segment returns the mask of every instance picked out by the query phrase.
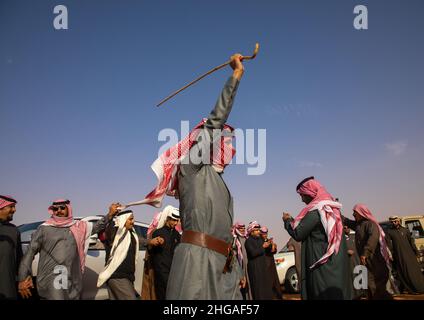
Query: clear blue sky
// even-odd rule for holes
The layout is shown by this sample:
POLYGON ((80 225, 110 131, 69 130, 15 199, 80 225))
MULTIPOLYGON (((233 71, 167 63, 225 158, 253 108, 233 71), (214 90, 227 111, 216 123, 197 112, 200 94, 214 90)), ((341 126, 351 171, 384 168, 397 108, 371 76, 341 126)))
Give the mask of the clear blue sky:
MULTIPOLYGON (((394 213, 401 215, 423 213, 424 173, 422 166, 424 155, 424 43, 424 1, 183 1, 73 0, 41 1, 1 0, 0 5, 0 135, 3 144, 0 159, 0 194, 11 194, 20 201, 14 222, 18 224, 47 218, 47 207, 54 198, 70 198, 78 216, 103 213, 111 201, 127 202, 142 199, 157 183, 150 166, 162 144, 157 138, 162 128, 180 129, 180 120, 189 120, 193 125, 210 112, 225 81, 231 73, 229 69, 219 71, 178 96, 159 109, 154 105, 169 93, 213 67, 224 62, 235 52, 250 54, 256 41, 262 47, 256 60, 245 63, 246 71, 228 122, 237 128, 267 129, 267 170, 263 176, 247 176, 247 166, 235 165, 227 168, 224 177, 235 199, 235 217, 247 223, 255 219, 270 228, 271 234, 280 244, 288 238, 281 224, 281 212, 285 210, 295 215, 303 208, 294 186, 306 176, 314 175, 345 205, 344 213, 350 215, 354 203, 367 203, 380 220, 394 213), (360 31, 353 29, 353 7, 359 4, 367 5, 369 13, 369 29, 360 31), (55 30, 53 8, 60 4, 68 6, 69 30, 55 30)), ((144 206, 134 208, 138 220, 149 222, 156 209, 144 206)), ((164 203, 176 204, 171 198, 164 203)))

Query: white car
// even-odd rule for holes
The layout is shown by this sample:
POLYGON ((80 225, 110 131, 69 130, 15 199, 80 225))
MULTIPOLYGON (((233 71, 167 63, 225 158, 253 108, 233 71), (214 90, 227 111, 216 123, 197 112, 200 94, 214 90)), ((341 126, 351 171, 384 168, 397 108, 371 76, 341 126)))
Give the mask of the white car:
POLYGON ((285 290, 290 293, 299 293, 299 282, 298 277, 295 266, 295 260, 294 251, 289 251, 286 245, 285 247, 280 250, 279 253, 274 255, 274 259, 276 266, 280 284, 284 286, 285 290))
MULTIPOLYGON (((91 300, 100 300, 109 299, 106 284, 99 288, 97 288, 97 282, 99 273, 102 271, 105 264, 105 251, 103 243, 99 240, 97 235, 92 235, 90 239, 90 243, 87 254, 85 271, 83 277, 83 286, 82 299, 91 300)), ((21 237, 23 252, 25 253, 30 242, 32 235, 36 230, 44 221, 34 222, 35 223, 23 224, 18 227, 21 233, 21 237)), ((142 249, 136 265, 135 278, 135 288, 138 294, 141 294, 143 271, 144 265, 145 250, 142 249)), ((135 222, 134 228, 137 233, 145 238, 147 237, 148 224, 145 223, 135 222)), ((83 218, 75 218, 76 220, 80 220, 95 223, 103 216, 90 216, 83 218)), ((39 255, 37 254, 34 259, 32 266, 32 271, 33 277, 36 277, 37 273, 39 255)))

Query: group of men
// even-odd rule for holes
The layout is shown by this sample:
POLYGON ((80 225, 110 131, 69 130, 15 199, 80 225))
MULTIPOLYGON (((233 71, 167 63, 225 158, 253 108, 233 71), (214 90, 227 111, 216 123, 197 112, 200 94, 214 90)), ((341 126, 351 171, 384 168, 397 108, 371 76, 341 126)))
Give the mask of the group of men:
MULTIPOLYGON (((14 299, 17 295, 15 280, 19 280, 18 291, 24 297, 30 296, 34 286, 31 275, 31 266, 35 254, 40 253, 37 278, 37 291, 42 299, 77 299, 81 297, 82 280, 89 237, 95 233, 103 233, 107 256, 104 269, 99 275, 98 286, 107 283, 110 299, 137 299, 134 287, 134 272, 140 246, 146 248, 148 257, 145 265, 144 294, 159 299, 174 299, 197 300, 222 299, 229 300, 282 298, 272 255, 276 252, 276 246, 264 230, 261 238, 261 227, 256 221, 249 224, 246 237, 240 225, 233 228, 233 199, 222 175, 236 152, 231 143, 234 129, 227 122, 244 69, 241 54, 231 56, 232 75, 228 80, 209 116, 201 121, 187 137, 161 155, 152 166, 158 178, 158 185, 142 201, 124 206, 117 203, 111 205, 108 213, 94 225, 83 221, 73 219, 71 201, 62 199, 53 202, 49 208, 50 218, 36 230, 27 251, 23 257, 17 229, 10 222, 15 211, 16 199, 4 196, 0 197, 0 297, 14 299), (171 209, 164 215, 157 219, 147 239, 140 238, 134 230, 134 217, 128 206, 138 204, 149 204, 159 207, 166 195, 179 198, 179 209, 171 209), (68 282, 65 290, 55 279, 58 264, 68 271, 68 282), (178 221, 181 225, 182 233, 175 231, 178 221)), ((361 263, 368 271, 368 291, 373 299, 390 298, 385 288, 390 271, 392 259, 397 259, 396 266, 402 273, 402 279, 406 289, 422 292, 422 275, 415 265, 413 254, 404 254, 411 242, 406 231, 399 228, 388 234, 391 241, 387 246, 384 232, 365 205, 356 205, 353 211, 354 221, 341 215, 341 204, 312 176, 299 183, 296 189, 306 206, 294 219, 287 213, 283 213, 284 227, 294 240, 302 243, 301 250, 300 286, 302 299, 352 299, 353 292, 348 251, 343 228, 345 224, 356 231, 355 247, 361 263)))
POLYGON ((231 56, 232 75, 227 82, 214 108, 207 119, 203 119, 185 139, 169 150, 154 163, 161 167, 157 170, 159 181, 157 187, 141 202, 160 206, 165 195, 179 196, 183 236, 171 235, 172 246, 168 240, 169 236, 156 230, 152 239, 138 239, 133 227, 133 213, 120 210, 129 206, 112 205, 108 214, 93 226, 86 222, 73 219, 69 200, 56 200, 49 208, 50 218, 37 229, 33 236, 27 252, 22 259, 18 231, 10 222, 14 212, 16 200, 3 196, 2 205, 1 244, 0 267, 6 271, 0 275, 8 280, 2 283, 1 293, 6 298, 16 298, 15 278, 18 273, 20 295, 30 297, 32 287, 31 266, 35 254, 40 253, 37 281, 37 291, 42 299, 78 299, 81 295, 85 259, 90 235, 104 231, 107 256, 105 267, 99 276, 98 285, 108 284, 111 299, 123 297, 127 299, 134 298, 133 281, 133 270, 140 246, 150 247, 151 263, 155 272, 155 296, 170 299, 242 299, 239 287, 242 277, 240 268, 231 268, 228 254, 232 236, 230 232, 233 221, 233 207, 231 195, 221 175, 231 160, 235 151, 231 144, 233 128, 226 124, 240 80, 244 71, 241 54, 231 56), (175 249, 172 264, 166 276, 157 275, 164 264, 154 257, 160 256, 161 250, 152 249, 162 245, 167 252, 175 249), (55 279, 57 265, 63 266, 68 272, 67 290, 61 290, 55 279), (184 157, 190 161, 182 161, 184 157), (6 238, 3 242, 3 233, 6 238))
POLYGON ((389 280, 393 265, 405 290, 411 293, 424 293, 424 277, 417 259, 418 251, 412 240, 408 230, 400 226, 399 217, 390 217, 394 227, 386 234, 366 205, 362 204, 355 205, 353 209, 354 220, 349 219, 341 214, 342 204, 330 194, 321 183, 312 176, 303 180, 296 189, 306 206, 294 220, 289 213, 283 213, 284 227, 294 240, 302 242, 301 257, 301 299, 331 299, 348 300, 360 297, 357 291, 367 290, 368 298, 377 300, 392 299, 392 295, 388 292, 389 280), (350 229, 355 230, 354 245, 349 247, 347 241, 351 242, 350 229), (364 266, 365 275, 359 271, 354 273, 356 265, 364 266), (364 281, 355 281, 354 277, 360 274, 364 277, 364 281))
POLYGON ((249 223, 247 230, 244 224, 239 222, 235 223, 232 229, 232 234, 234 238, 232 248, 235 256, 234 263, 238 263, 239 267, 243 270, 243 280, 241 283, 240 289, 244 300, 261 300, 282 299, 282 293, 274 259, 274 255, 277 251, 277 247, 272 238, 268 238, 268 228, 264 226, 262 227, 258 222, 254 221, 249 223))
POLYGON ((155 287, 158 299, 163 299, 174 249, 181 235, 174 229, 179 221, 179 210, 169 206, 172 210, 164 210, 165 214, 162 225, 157 225, 152 237, 146 239, 136 233, 134 227, 134 216, 132 210, 119 210, 120 203, 113 203, 109 208, 109 212, 94 224, 73 218, 71 201, 62 199, 54 201, 48 209, 50 218, 40 225, 32 235, 30 244, 23 255, 19 230, 11 222, 16 211, 17 201, 11 197, 0 195, 0 282, 0 299, 18 299, 18 294, 24 298, 30 298, 35 291, 40 299, 51 300, 73 300, 80 299, 83 291, 83 274, 85 270, 85 262, 90 236, 96 234, 102 235, 106 253, 105 267, 99 275, 97 284, 99 288, 106 282, 110 300, 136 300, 138 295, 134 287, 136 262, 141 248, 147 249, 151 253, 155 274, 155 287), (32 264, 36 254, 39 254, 37 270, 36 284, 33 283, 32 264), (64 278, 57 276, 63 274, 64 278))

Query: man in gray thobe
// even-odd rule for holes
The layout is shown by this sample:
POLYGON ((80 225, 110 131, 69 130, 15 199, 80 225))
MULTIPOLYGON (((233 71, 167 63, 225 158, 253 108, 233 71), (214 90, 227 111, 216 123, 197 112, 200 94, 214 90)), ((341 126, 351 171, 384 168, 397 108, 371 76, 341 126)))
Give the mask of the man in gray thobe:
MULTIPOLYGON (((40 225, 33 235, 28 249, 23 258, 19 268, 19 273, 20 289, 22 288, 22 284, 31 280, 32 270, 32 264, 35 254, 40 253, 39 258, 37 276, 37 292, 41 299, 52 300, 75 300, 80 299, 83 287, 83 274, 85 255, 87 249, 89 236, 97 233, 105 229, 106 225, 118 211, 119 204, 113 204, 109 209, 109 213, 93 225, 84 221, 79 221, 73 220, 72 213, 72 208, 69 200, 57 200, 48 208, 53 217, 40 225), (79 232, 74 232, 75 228, 79 228, 79 232)), ((19 292, 25 298, 31 296, 30 291, 24 289, 19 292)))
MULTIPOLYGON (((191 160, 199 156, 204 148, 204 144, 221 140, 221 136, 217 138, 212 130, 217 129, 222 130, 231 111, 237 89, 244 70, 240 59, 242 55, 234 55, 231 59, 231 66, 234 71, 232 76, 227 82, 215 106, 203 127, 203 135, 199 135, 197 142, 190 150, 190 163, 181 164, 178 179, 178 193, 180 201, 180 212, 183 231, 181 242, 175 251, 167 287, 167 299, 207 300, 212 299, 242 299, 240 288, 240 280, 244 277, 238 263, 227 261, 226 252, 230 247, 232 239, 231 230, 233 223, 233 202, 232 197, 222 177, 222 170, 224 166, 218 166, 213 162, 204 161, 196 162, 191 160), (224 266, 230 267, 224 273, 224 266)), ((210 155, 202 154, 205 158, 210 159, 210 155)))

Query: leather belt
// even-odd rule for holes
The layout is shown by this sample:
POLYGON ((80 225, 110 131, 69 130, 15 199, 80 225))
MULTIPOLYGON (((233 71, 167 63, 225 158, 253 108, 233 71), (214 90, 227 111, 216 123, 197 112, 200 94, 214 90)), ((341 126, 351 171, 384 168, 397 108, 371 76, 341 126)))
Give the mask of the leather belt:
POLYGON ((207 234, 191 230, 186 230, 182 232, 181 243, 187 243, 202 247, 207 248, 214 251, 219 253, 227 257, 230 250, 229 249, 231 244, 224 241, 211 236, 207 234))

